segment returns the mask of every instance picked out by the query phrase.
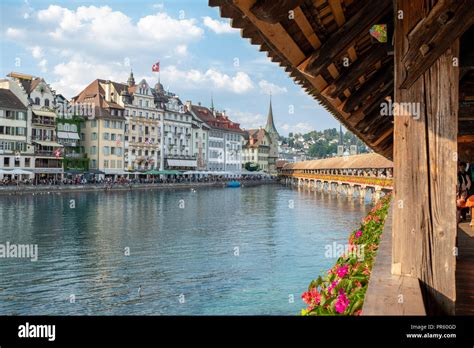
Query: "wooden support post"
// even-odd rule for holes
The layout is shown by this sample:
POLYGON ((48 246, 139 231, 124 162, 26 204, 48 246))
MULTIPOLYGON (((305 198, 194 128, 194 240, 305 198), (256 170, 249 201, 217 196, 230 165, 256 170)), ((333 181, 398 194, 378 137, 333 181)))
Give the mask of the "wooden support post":
POLYGON ((359 197, 361 201, 365 201, 366 195, 366 188, 362 186, 359 189, 359 197))
POLYGON ((395 13, 395 73, 394 97, 396 106, 394 120, 394 175, 393 244, 393 254, 392 273, 420 278, 428 314, 454 314, 454 302, 456 298, 455 279, 455 262, 456 218, 455 195, 457 164, 456 158, 457 146, 458 98, 459 68, 453 64, 453 59, 459 55, 459 39, 453 40, 449 48, 436 59, 428 69, 407 89, 400 87, 408 75, 403 60, 411 45, 409 33, 419 21, 429 15, 430 9, 425 0, 396 0, 395 13))

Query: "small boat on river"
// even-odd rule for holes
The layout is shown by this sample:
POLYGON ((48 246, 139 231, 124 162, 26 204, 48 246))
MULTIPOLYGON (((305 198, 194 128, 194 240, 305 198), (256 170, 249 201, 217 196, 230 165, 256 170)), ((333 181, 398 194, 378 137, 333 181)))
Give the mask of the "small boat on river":
POLYGON ((241 187, 241 183, 238 181, 231 181, 227 183, 227 187, 233 187, 233 188, 237 187, 241 187))

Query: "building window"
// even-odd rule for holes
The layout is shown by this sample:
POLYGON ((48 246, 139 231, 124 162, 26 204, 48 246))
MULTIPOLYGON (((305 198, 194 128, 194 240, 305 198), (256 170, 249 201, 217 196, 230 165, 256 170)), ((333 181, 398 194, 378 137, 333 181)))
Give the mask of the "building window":
POLYGON ((37 97, 35 99, 35 103, 34 101, 35 105, 40 105, 40 99, 41 98, 37 97))
POLYGON ((31 160, 28 156, 28 158, 25 158, 25 167, 31 167, 31 160))
POLYGON ((49 99, 45 99, 44 104, 45 107, 49 107, 49 99))
POLYGON ((97 127, 97 120, 92 120, 91 123, 91 127, 93 128, 97 127))

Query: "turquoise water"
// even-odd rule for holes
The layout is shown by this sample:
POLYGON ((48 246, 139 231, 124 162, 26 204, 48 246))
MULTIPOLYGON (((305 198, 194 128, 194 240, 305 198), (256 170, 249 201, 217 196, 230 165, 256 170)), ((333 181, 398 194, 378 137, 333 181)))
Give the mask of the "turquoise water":
POLYGON ((38 260, 0 257, 0 314, 41 315, 296 315, 305 306, 300 297, 311 279, 333 265, 335 259, 325 257, 325 246, 334 242, 346 243, 348 235, 371 208, 353 199, 341 198, 325 193, 292 190, 278 185, 264 185, 250 188, 198 188, 195 193, 191 190, 71 193, 0 197, 0 243, 38 244, 38 260))

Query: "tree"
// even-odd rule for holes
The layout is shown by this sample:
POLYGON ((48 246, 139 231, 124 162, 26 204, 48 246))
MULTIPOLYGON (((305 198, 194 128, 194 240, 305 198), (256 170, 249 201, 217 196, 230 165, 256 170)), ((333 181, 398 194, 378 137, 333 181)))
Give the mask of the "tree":
POLYGON ((258 171, 260 169, 258 163, 252 162, 247 162, 244 164, 244 168, 248 171, 258 171))

